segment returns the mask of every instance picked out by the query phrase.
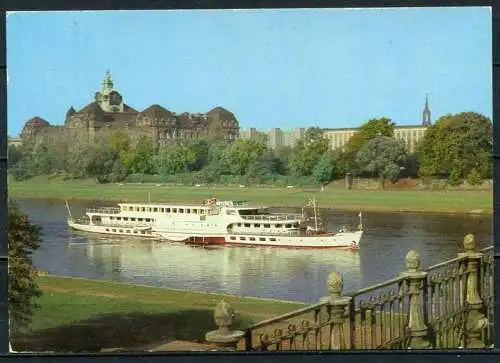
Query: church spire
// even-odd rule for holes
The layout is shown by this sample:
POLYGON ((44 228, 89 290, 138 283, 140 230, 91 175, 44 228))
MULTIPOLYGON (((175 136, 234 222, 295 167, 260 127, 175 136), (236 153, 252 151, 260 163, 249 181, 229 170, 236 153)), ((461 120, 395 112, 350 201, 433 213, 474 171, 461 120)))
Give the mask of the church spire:
POLYGON ((427 126, 431 125, 431 112, 429 108, 428 101, 428 95, 426 92, 425 99, 425 106, 423 112, 422 126, 427 126))

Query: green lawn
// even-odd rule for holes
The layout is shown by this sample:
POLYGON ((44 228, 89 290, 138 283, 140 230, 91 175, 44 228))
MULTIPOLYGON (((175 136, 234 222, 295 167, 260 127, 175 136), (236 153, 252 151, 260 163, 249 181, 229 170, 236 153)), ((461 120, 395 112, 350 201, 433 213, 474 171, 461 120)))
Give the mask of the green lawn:
POLYGON ((236 313, 234 328, 244 328, 252 323, 301 308, 305 304, 260 299, 164 289, 117 283, 50 276, 37 277, 37 282, 45 294, 39 299, 40 308, 34 315, 30 332, 17 336, 13 341, 14 350, 34 351, 47 350, 60 352, 67 351, 98 351, 102 349, 121 347, 134 348, 172 340, 203 341, 205 333, 216 328, 213 318, 213 309, 222 298, 232 305, 236 313))
POLYGON ((356 211, 423 212, 477 213, 492 214, 493 194, 491 190, 452 190, 448 191, 418 190, 356 190, 336 189, 332 188, 322 193, 319 189, 307 189, 295 188, 291 189, 274 187, 263 188, 211 187, 182 187, 147 185, 119 185, 115 184, 99 185, 92 180, 63 181, 59 179, 50 180, 46 177, 38 177, 25 182, 9 182, 9 195, 13 197, 25 197, 55 199, 82 200, 133 201, 147 201, 149 192, 153 202, 199 202, 203 199, 211 196, 215 196, 220 199, 243 199, 253 203, 258 203, 276 207, 283 206, 303 206, 308 199, 315 196, 321 206, 356 211))

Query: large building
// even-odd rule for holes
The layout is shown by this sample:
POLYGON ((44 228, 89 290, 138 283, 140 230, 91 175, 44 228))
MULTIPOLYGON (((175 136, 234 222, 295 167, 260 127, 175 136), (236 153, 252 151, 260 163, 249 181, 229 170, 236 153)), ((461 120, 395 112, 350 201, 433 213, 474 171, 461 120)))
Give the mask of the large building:
POLYGON ((125 131, 134 139, 142 135, 150 137, 155 147, 161 147, 171 140, 197 139, 209 135, 228 140, 235 140, 239 134, 239 123, 233 113, 221 107, 216 107, 205 113, 186 113, 177 114, 157 104, 151 106, 142 111, 138 111, 124 103, 122 95, 115 89, 109 70, 105 75, 101 91, 95 93, 94 101, 77 111, 72 107, 67 110, 64 126, 55 126, 38 116, 27 121, 20 135, 23 142, 33 144, 44 140, 59 139, 63 137, 69 140, 80 140, 94 142, 97 133, 118 130, 125 131))
MULTIPOLYGON (((418 144, 422 139, 427 129, 431 124, 431 114, 428 102, 428 96, 426 95, 422 121, 420 125, 395 126, 394 131, 394 137, 399 140, 403 140, 408 152, 412 153, 415 152, 418 144)), ((330 142, 330 147, 333 149, 340 149, 344 150, 345 147, 350 138, 360 129, 356 128, 341 128, 339 129, 335 129, 325 130, 324 134, 326 138, 328 138, 330 142)))
POLYGON ((273 128, 268 131, 267 138, 267 142, 269 147, 273 149, 285 146, 290 147, 294 147, 298 141, 304 136, 305 132, 305 128, 295 128, 288 131, 284 131, 279 128, 273 128))

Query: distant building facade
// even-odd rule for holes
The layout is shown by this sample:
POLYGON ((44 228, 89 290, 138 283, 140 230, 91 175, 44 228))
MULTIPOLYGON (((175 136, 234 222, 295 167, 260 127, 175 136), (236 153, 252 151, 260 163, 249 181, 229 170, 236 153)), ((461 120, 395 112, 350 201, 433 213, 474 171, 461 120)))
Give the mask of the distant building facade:
POLYGON ((183 140, 198 139, 210 134, 226 140, 235 140, 239 135, 239 123, 233 113, 221 107, 216 107, 205 113, 186 113, 176 114, 157 104, 151 106, 140 112, 124 103, 122 95, 115 89, 109 70, 105 75, 101 91, 95 93, 94 101, 77 111, 72 107, 68 109, 63 126, 55 126, 38 116, 27 121, 20 135, 23 142, 33 144, 42 140, 49 141, 63 137, 69 140, 80 140, 93 142, 97 134, 102 131, 112 131, 119 130, 127 132, 134 139, 142 135, 150 137, 155 148, 163 147, 169 140, 183 140))
MULTIPOLYGON (((420 125, 413 125, 395 126, 394 131, 394 137, 399 140, 403 141, 408 152, 412 153, 416 151, 419 143, 423 138, 427 129, 431 124, 431 114, 428 103, 428 95, 426 95, 422 121, 420 125)), ((340 149, 344 150, 345 147, 350 138, 360 129, 357 128, 342 128, 338 129, 325 130, 324 135, 330 142, 330 148, 334 150, 336 149, 340 149)))
POLYGON ((240 131, 240 138, 248 140, 252 140, 261 141, 267 143, 267 135, 263 132, 259 131, 255 128, 249 128, 240 131))
POLYGON ((300 139, 304 136, 306 128, 296 128, 286 131, 281 130, 283 129, 278 128, 274 128, 269 130, 267 136, 267 140, 268 148, 275 149, 281 147, 294 147, 300 139))

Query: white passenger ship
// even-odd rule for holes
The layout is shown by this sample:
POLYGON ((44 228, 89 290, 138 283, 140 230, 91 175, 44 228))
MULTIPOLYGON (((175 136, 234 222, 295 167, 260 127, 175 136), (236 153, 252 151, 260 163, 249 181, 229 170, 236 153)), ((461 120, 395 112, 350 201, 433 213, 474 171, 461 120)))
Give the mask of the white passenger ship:
POLYGON ((285 214, 271 213, 267 207, 251 206, 245 201, 218 201, 215 197, 197 204, 120 203, 114 208, 87 209, 85 217, 77 219, 72 217, 68 206, 69 217, 68 224, 72 229, 90 232, 158 238, 189 244, 212 245, 264 246, 296 248, 337 248, 358 249, 363 234, 362 217, 360 212, 360 223, 357 230, 348 230, 344 227, 335 232, 326 232, 319 222, 316 202, 313 198, 308 204, 313 210, 314 226, 308 226, 304 211, 300 214, 285 214))

